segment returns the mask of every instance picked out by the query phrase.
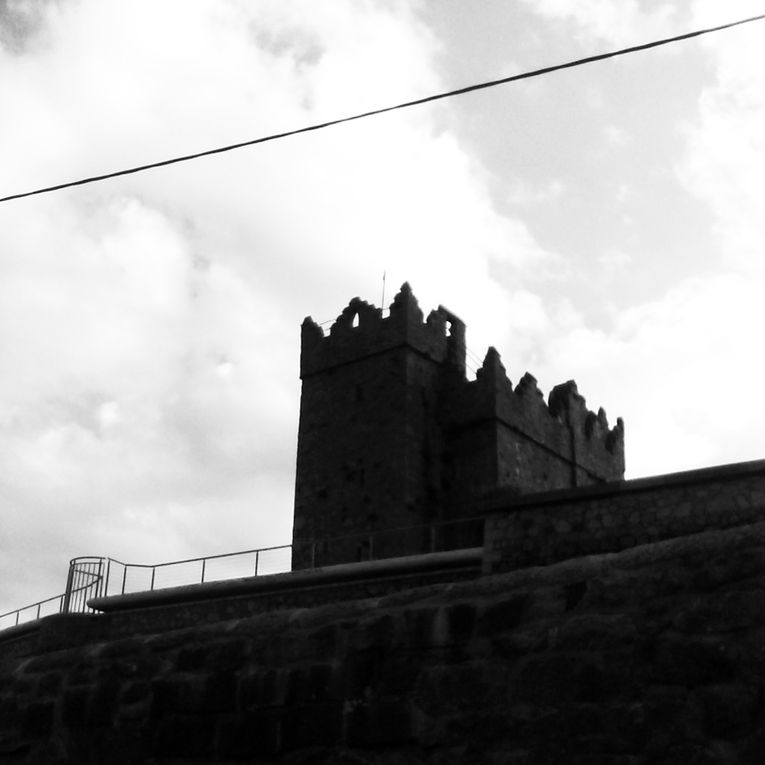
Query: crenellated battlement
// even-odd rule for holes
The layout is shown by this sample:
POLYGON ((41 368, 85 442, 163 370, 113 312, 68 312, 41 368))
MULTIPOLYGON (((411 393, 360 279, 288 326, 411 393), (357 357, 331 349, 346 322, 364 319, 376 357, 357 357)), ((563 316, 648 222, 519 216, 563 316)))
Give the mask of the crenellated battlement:
MULTIPOLYGON (((341 536, 460 518, 471 501, 499 488, 521 493, 573 487, 621 479, 624 471, 623 428, 621 420, 610 429, 604 410, 589 411, 573 380, 553 388, 546 403, 534 377, 526 372, 514 389, 497 350, 490 347, 474 381, 465 376, 465 324, 441 305, 425 318, 409 285, 405 283, 391 304, 389 314, 356 296, 339 315, 326 334, 309 316, 302 324, 301 375, 303 383, 298 450, 295 522, 295 539, 341 536)), ((370 551, 353 548, 327 552, 327 562, 361 559, 370 551)), ((428 541, 413 538, 410 553, 422 550, 428 541)), ((298 551, 294 567, 305 565, 298 551)))
POLYGON ((529 439, 560 455, 563 459, 577 463, 585 470, 602 479, 619 479, 623 473, 623 423, 620 417, 614 427, 610 428, 603 407, 596 414, 587 408, 585 398, 579 394, 575 381, 571 380, 552 389, 546 403, 534 377, 526 371, 514 390, 497 350, 490 347, 474 381, 466 383, 462 390, 456 392, 453 404, 447 408, 449 426, 460 428, 475 422, 494 420, 524 435, 529 439))
POLYGON ((440 364, 446 364, 465 373, 465 324, 442 306, 430 313, 426 321, 408 283, 404 283, 392 302, 388 316, 384 317, 381 309, 357 297, 353 298, 331 326, 327 335, 310 316, 305 318, 302 325, 301 350, 301 378, 367 357, 397 348, 406 346, 440 364))

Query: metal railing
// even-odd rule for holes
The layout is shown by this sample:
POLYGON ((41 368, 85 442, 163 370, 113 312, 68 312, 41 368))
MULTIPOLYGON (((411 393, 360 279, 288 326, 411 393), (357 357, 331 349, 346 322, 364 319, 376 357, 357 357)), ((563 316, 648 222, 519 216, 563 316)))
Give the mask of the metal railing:
POLYGON ((91 556, 83 556, 71 560, 67 579, 66 592, 0 615, 0 630, 42 618, 57 613, 84 613, 92 610, 87 607, 87 601, 104 593, 104 566, 107 559, 91 556))
POLYGON ((62 594, 51 597, 23 607, 0 615, 0 630, 30 621, 34 621, 48 615, 62 612, 64 600, 67 594, 63 593, 62 594))
POLYGON ((332 563, 383 559, 400 555, 441 551, 482 544, 483 518, 470 518, 324 538, 296 540, 294 544, 275 546, 153 564, 131 564, 107 557, 86 556, 71 559, 66 588, 64 593, 0 615, 0 630, 56 613, 94 613, 87 603, 93 598, 248 577, 287 572, 294 568, 308 570, 332 563))
POLYGON ((107 559, 107 571, 103 595, 113 595, 139 591, 149 591, 171 587, 284 572, 290 570, 292 545, 280 545, 209 556, 193 558, 155 564, 130 564, 111 558, 107 559))
POLYGON ((0 615, 0 630, 57 613, 65 614, 94 612, 87 604, 92 598, 215 581, 290 571, 292 545, 282 545, 154 564, 130 564, 108 557, 86 556, 70 560, 66 589, 64 593, 0 615))

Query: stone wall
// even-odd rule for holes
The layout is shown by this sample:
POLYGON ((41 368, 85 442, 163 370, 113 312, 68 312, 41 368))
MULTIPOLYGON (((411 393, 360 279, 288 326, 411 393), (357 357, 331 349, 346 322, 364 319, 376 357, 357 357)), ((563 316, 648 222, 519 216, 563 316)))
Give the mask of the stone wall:
POLYGON ((547 564, 577 556, 622 550, 639 545, 694 533, 707 529, 724 528, 765 520, 765 461, 756 461, 649 478, 534 496, 519 497, 498 495, 474 507, 473 512, 486 514, 484 571, 497 572, 547 564))
POLYGON ((453 584, 436 584, 383 597, 308 608, 284 609, 209 625, 111 640, 88 639, 85 632, 27 655, 0 652, 0 760, 4 763, 275 763, 414 764, 479 763, 615 765, 738 764, 762 762, 765 741, 765 523, 735 529, 712 531, 633 549, 453 584))
MULTIPOLYGON (((386 529, 420 526, 459 518, 465 503, 503 486, 517 494, 586 485, 620 479, 624 472, 623 426, 620 420, 610 429, 604 410, 590 412, 572 380, 554 388, 546 404, 531 375, 525 374, 514 389, 496 351, 490 348, 473 382, 465 377, 465 325, 441 306, 425 319, 408 285, 403 285, 384 318, 382 310, 354 297, 326 334, 309 316, 303 323, 301 345, 302 391, 298 440, 293 545, 293 569, 308 568, 314 560, 321 566, 371 558, 368 537, 386 529), (336 540, 317 550, 312 542, 329 538, 336 540)), ((400 536, 385 549, 375 549, 375 556, 414 554, 428 550, 428 536, 414 529, 407 538, 400 536)))
MULTIPOLYGON (((313 552, 319 565, 367 560, 373 553, 365 546, 369 535, 386 529, 421 526, 437 520, 437 474, 442 452, 435 414, 445 371, 464 376, 464 325, 445 311, 432 312, 426 321, 407 286, 397 295, 385 320, 381 310, 355 298, 332 325, 328 336, 309 318, 303 324, 301 350, 302 390, 298 439, 292 569, 310 567, 311 540, 333 538, 333 542, 313 552), (446 319, 450 316, 451 332, 447 332, 446 319)), ((377 557, 420 553, 427 550, 428 534, 421 529, 412 531, 407 539, 400 534, 387 549, 376 549, 377 557)))

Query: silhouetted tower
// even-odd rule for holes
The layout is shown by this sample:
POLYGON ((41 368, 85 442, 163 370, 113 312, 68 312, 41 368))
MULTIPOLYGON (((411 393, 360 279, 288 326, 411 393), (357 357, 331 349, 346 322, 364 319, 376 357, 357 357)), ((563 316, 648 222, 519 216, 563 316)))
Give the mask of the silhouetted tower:
MULTIPOLYGON (((464 324, 443 308, 431 313, 426 323, 407 283, 392 302, 389 316, 383 319, 381 310, 355 297, 332 326, 328 338, 309 316, 303 323, 301 357, 302 391, 298 442, 294 540, 353 536, 345 541, 332 541, 318 549, 316 564, 390 555, 392 544, 399 545, 402 534, 382 536, 373 532, 423 524, 435 519, 438 506, 438 474, 443 452, 437 417, 440 389, 449 378, 464 379, 465 365, 464 324)), ((293 554, 293 568, 311 565, 302 546, 293 554)), ((409 542, 419 550, 422 531, 414 532, 409 542)))
MULTIPOLYGON (((301 356, 302 391, 298 443, 294 528, 293 568, 425 552, 433 547, 433 525, 465 517, 467 503, 499 487, 521 492, 557 489, 622 478, 624 469, 622 421, 609 431, 604 412, 588 412, 572 381, 554 389, 546 406, 532 376, 526 374, 514 391, 496 351, 491 347, 474 382, 465 377, 465 324, 441 306, 425 320, 408 284, 404 284, 384 319, 381 310, 355 297, 332 325, 328 337, 310 317, 303 321, 301 356)), ((456 547, 481 542, 464 538, 450 541, 456 547)))

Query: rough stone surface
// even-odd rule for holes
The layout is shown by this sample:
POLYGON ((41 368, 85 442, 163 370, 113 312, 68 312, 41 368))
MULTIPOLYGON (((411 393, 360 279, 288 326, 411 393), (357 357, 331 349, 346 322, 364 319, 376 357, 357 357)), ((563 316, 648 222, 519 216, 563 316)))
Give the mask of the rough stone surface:
POLYGON ((113 639, 84 640, 85 628, 46 652, 7 652, 0 642, 0 762, 23 763, 307 763, 568 763, 624 765, 683 762, 734 765, 761 762, 765 756, 765 522, 649 544, 616 554, 597 555, 463 582, 434 584, 381 597, 313 607, 279 610, 196 628, 113 639))
MULTIPOLYGON (((499 494, 493 501, 493 510, 486 516, 484 571, 493 573, 555 562, 582 555, 616 551, 647 543, 691 534, 710 529, 733 527, 765 519, 765 462, 756 461, 611 484, 571 491, 521 498, 499 494)), ((474 512, 487 512, 487 508, 474 507, 474 512)))
POLYGON ((500 486, 519 493, 580 486, 621 479, 625 470, 622 421, 610 429, 603 409, 590 413, 572 381, 554 388, 546 405, 533 377, 525 374, 514 390, 496 351, 490 348, 475 381, 465 377, 465 325, 441 306, 425 319, 408 285, 404 285, 391 306, 389 316, 384 318, 381 310, 355 297, 332 325, 328 335, 308 317, 303 323, 301 351, 302 390, 298 444, 292 569, 416 553, 466 546, 464 536, 475 531, 470 525, 442 527, 437 540, 426 526, 462 520, 464 503, 500 486))

